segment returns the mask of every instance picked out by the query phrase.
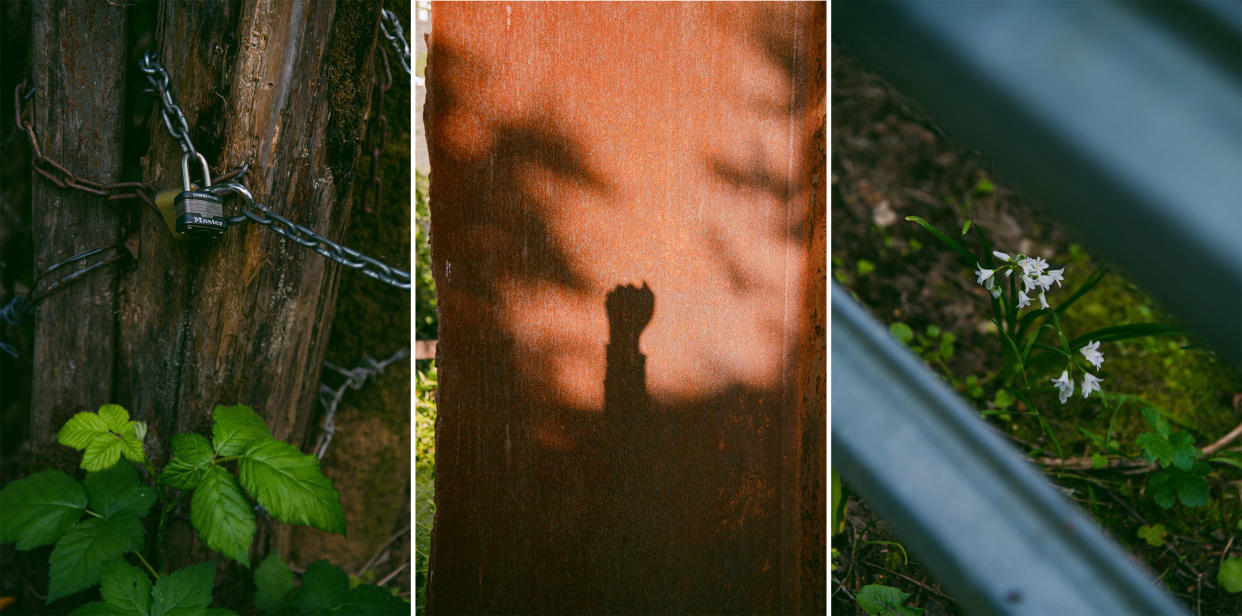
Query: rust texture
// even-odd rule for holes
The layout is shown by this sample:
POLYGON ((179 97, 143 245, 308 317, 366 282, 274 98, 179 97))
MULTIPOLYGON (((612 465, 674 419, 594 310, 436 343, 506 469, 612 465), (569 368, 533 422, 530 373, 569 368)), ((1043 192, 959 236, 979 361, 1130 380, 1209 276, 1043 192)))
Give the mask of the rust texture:
POLYGON ((819 613, 825 610, 824 515, 825 305, 825 5, 818 3, 694 4, 437 4, 433 6, 425 116, 431 168, 431 246, 440 310, 436 504, 429 586, 432 613, 819 613))

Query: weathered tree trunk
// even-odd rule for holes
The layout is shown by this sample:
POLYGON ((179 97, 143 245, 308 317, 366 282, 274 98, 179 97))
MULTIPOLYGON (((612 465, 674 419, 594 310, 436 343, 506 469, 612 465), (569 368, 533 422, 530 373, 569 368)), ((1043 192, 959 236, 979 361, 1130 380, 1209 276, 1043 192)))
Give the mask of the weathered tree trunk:
MULTIPOLYGON (((46 445, 69 416, 113 401, 149 424, 148 452, 158 464, 166 459, 172 434, 206 430, 215 405, 249 404, 267 420, 274 436, 306 449, 312 441, 319 380, 337 292, 339 266, 255 223, 242 224, 211 240, 178 240, 151 210, 139 208, 137 265, 120 273, 97 273, 48 299, 39 311, 31 436, 46 445)), ((380 4, 368 1, 236 0, 200 3, 160 2, 154 52, 171 77, 168 88, 185 114, 196 149, 207 157, 214 175, 249 163, 249 184, 257 203, 339 242, 349 216, 352 186, 371 89, 371 53, 378 31, 380 4)), ((37 118, 45 153, 86 178, 112 182, 120 168, 124 81, 127 57, 124 9, 107 2, 65 2, 39 7, 35 21, 37 118)), ((124 237, 115 205, 101 198, 55 187, 36 177, 34 204, 38 266, 124 237)), ((143 161, 144 180, 162 188, 181 187, 181 152, 156 108, 150 118, 150 147, 143 161)), ((180 559, 192 555, 192 530, 172 528, 168 550, 180 559)), ((283 546, 284 528, 257 543, 255 555, 283 546)), ((226 213, 240 213, 236 200, 226 196, 226 213)))
MULTIPOLYGON (((126 22, 125 10, 117 5, 56 0, 35 5, 32 15, 34 119, 43 153, 83 178, 108 183, 119 181, 123 155, 126 22)), ((42 452, 55 457, 70 452, 47 447, 63 423, 75 413, 112 401, 116 336, 115 268, 104 268, 50 296, 37 308, 30 433, 42 452)), ((95 195, 58 186, 39 177, 33 184, 33 223, 36 272, 75 254, 119 241, 123 236, 119 206, 95 195)))

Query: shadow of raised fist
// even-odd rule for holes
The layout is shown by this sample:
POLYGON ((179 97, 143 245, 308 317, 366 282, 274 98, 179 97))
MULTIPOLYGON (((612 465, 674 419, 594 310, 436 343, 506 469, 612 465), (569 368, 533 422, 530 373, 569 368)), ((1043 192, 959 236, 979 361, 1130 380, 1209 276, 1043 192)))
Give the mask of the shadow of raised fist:
POLYGON ((654 309, 654 294, 644 280, 642 288, 631 285, 618 286, 608 294, 606 301, 606 309, 609 317, 610 325, 614 335, 625 333, 635 337, 645 328, 652 318, 654 309))

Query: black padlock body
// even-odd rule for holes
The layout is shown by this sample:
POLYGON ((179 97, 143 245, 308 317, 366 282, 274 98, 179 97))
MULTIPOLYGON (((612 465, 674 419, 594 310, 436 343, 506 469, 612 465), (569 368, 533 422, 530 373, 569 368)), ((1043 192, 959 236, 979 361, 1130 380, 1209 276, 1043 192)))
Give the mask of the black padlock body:
POLYGON ((223 211, 223 200, 212 193, 192 190, 180 193, 174 198, 175 224, 177 233, 187 237, 204 238, 216 237, 226 230, 228 223, 223 211))

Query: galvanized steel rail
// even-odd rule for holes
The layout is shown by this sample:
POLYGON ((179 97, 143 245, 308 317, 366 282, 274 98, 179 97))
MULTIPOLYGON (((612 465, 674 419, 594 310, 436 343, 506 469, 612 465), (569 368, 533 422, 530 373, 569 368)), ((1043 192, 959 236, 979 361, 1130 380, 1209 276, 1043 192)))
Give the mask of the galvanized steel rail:
POLYGON ((973 614, 1092 615, 1186 614, 1133 559, 1103 535, 1096 522, 1064 500, 1043 474, 1027 463, 941 380, 932 374, 839 286, 834 285, 832 296, 832 463, 932 573, 973 614))

